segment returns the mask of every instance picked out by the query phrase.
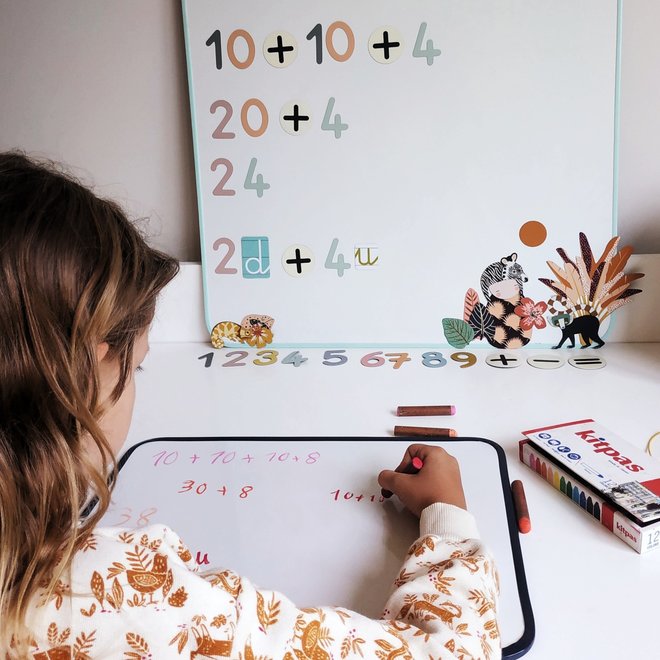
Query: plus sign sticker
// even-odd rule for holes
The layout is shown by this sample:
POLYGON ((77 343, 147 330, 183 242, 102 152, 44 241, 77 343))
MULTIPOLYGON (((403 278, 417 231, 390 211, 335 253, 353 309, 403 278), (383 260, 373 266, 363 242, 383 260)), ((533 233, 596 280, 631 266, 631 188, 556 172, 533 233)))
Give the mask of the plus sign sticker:
POLYGON ((393 27, 382 27, 377 29, 371 34, 368 44, 369 52, 372 58, 377 62, 381 64, 388 64, 397 60, 403 52, 404 47, 404 43, 402 35, 399 30, 393 27))
POLYGON ((515 368, 521 365, 522 359, 515 354, 508 352, 501 352, 497 353, 491 353, 486 358, 486 363, 492 367, 509 369, 511 368, 515 368))
POLYGON ((272 32, 264 41, 263 48, 263 53, 266 60, 271 66, 278 68, 283 68, 291 64, 296 59, 298 51, 296 39, 289 33, 284 31, 272 32))
POLYGON ((283 129, 288 133, 292 135, 298 135, 306 132, 311 125, 312 119, 311 113, 307 107, 302 102, 292 101, 285 104, 282 108, 280 114, 280 123, 283 129))
POLYGON ((311 249, 303 245, 292 245, 285 250, 282 259, 282 264, 285 271, 290 275, 294 277, 301 277, 312 271, 314 266, 314 257, 311 249))

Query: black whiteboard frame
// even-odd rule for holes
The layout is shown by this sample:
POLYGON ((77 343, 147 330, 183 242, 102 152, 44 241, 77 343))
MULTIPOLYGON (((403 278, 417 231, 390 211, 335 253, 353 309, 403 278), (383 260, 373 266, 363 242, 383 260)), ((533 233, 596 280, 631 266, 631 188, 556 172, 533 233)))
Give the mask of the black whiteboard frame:
MULTIPOLYGON (((440 438, 428 438, 432 443, 449 444, 468 442, 480 442, 488 444, 494 448, 497 454, 503 495, 508 524, 510 542, 515 569, 517 588, 523 616, 524 628, 522 636, 517 641, 502 648, 502 658, 513 660, 522 656, 530 650, 535 637, 535 622, 528 590, 516 516, 510 483, 505 453, 501 446, 489 439, 474 437, 459 437, 445 441, 440 438)), ((207 442, 235 440, 257 442, 270 441, 275 437, 292 441, 318 441, 322 442, 339 441, 350 442, 354 441, 365 442, 392 441, 392 437, 366 436, 362 437, 348 436, 261 436, 257 437, 241 436, 210 436, 178 437, 171 436, 153 438, 139 442, 131 447, 123 454, 118 462, 118 472, 125 465, 134 451, 143 445, 155 442, 171 441, 178 442, 207 442)), ((423 441, 422 437, 407 438, 412 443, 423 441)), ((400 441, 407 439, 404 437, 396 437, 400 441)))

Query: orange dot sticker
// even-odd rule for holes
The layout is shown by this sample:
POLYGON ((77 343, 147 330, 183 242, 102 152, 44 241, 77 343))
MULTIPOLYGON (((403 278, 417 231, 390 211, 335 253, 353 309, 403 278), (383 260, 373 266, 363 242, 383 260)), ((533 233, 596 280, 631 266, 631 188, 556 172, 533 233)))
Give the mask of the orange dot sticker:
POLYGON ((543 223, 533 220, 525 222, 520 228, 519 233, 520 240, 523 244, 530 247, 536 247, 544 243, 547 237, 547 230, 543 223))

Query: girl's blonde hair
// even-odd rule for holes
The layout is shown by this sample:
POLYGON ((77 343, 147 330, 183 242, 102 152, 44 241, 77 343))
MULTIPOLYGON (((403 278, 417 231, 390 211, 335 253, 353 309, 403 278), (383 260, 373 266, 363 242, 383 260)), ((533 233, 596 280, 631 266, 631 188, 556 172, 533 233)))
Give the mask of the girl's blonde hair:
POLYGON ((40 164, 20 153, 0 153, 0 651, 19 656, 31 639, 25 622, 29 607, 40 597, 51 594, 70 561, 109 506, 108 468, 116 469, 112 451, 97 422, 102 414, 96 353, 100 341, 109 343, 108 358, 119 360, 120 377, 110 399, 117 401, 131 375, 133 344, 152 321, 157 295, 179 270, 176 260, 150 247, 116 204, 96 197, 91 191, 50 164, 40 164), (82 513, 92 496, 98 497, 98 506, 83 520, 82 513), (103 459, 104 470, 94 461, 94 446, 103 459))

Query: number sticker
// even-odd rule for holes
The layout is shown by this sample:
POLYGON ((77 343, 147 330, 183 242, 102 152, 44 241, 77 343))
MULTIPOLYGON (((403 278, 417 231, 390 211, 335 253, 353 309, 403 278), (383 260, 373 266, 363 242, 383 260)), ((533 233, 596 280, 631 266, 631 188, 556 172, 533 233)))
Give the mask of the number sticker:
POLYGON ((345 261, 343 254, 336 254, 338 247, 339 239, 334 238, 324 264, 326 269, 332 269, 336 270, 339 277, 343 277, 344 271, 351 268, 351 264, 345 261))
POLYGON ((259 137, 264 134, 268 126, 269 118, 267 110, 263 102, 256 98, 251 98, 244 103, 241 110, 241 123, 244 130, 249 137, 259 137), (261 116, 261 122, 258 128, 254 129, 250 126, 248 119, 248 113, 251 107, 254 107, 258 109, 261 116))
POLYGON ((385 359, 382 357, 383 353, 382 351, 377 351, 368 354, 362 357, 360 361, 361 364, 366 367, 380 367, 385 363, 385 359))
POLYGON ((411 361, 409 354, 404 352, 405 353, 385 353, 385 357, 388 357, 390 362, 394 363, 393 369, 399 369, 402 365, 402 364, 406 362, 411 361))
POLYGON ((225 114, 216 128, 212 133, 212 137, 216 139, 231 139, 235 138, 235 132, 224 132, 224 129, 233 115, 233 109, 230 103, 225 100, 217 100, 210 106, 210 111, 213 115, 219 107, 225 109, 225 114))
MULTIPOLYGON (((336 21, 329 26, 326 32, 325 44, 326 48, 332 59, 338 62, 346 62, 352 55, 355 48, 355 37, 351 28, 344 21, 336 21), (334 40, 334 35, 337 30, 343 31, 346 41, 346 48, 343 53, 339 53, 335 47, 334 40)), ((317 23, 305 37, 309 41, 316 39, 315 50, 315 58, 317 64, 322 64, 323 60, 323 29, 321 23, 317 23)))
POLYGON ((326 34, 326 48, 331 57, 338 62, 345 62, 352 56, 355 46, 355 38, 352 29, 344 21, 337 21, 329 25, 326 34), (335 49, 334 42, 334 35, 337 30, 343 31, 346 39, 346 50, 341 54, 335 49))
POLYGON ((428 66, 434 64, 434 58, 441 54, 440 50, 435 48, 432 40, 428 39, 424 48, 421 46, 424 38, 427 26, 427 25, 424 21, 420 24, 413 51, 413 57, 422 58, 426 58, 428 66))
POLYGON ((244 189, 251 189, 256 191, 257 197, 262 198, 264 190, 270 189, 270 184, 265 182, 261 173, 256 175, 256 181, 254 178, 255 171, 257 163, 257 159, 252 157, 244 183, 244 189))
POLYGON ((213 360, 214 354, 215 353, 211 352, 204 355, 200 356, 199 356, 198 360, 204 359, 205 361, 205 365, 204 363, 205 368, 209 368, 211 365, 213 360))
POLYGON ((294 351, 286 356, 282 361, 282 364, 293 364, 294 367, 298 367, 302 364, 308 360, 308 358, 302 356, 299 351, 294 351))
POLYGON ((224 367, 235 367, 246 366, 246 363, 241 361, 248 357, 249 353, 246 351, 231 351, 226 354, 226 357, 236 356, 234 359, 229 361, 222 365, 224 367))
POLYGON ((427 367, 434 368, 439 368, 445 366, 447 363, 447 361, 440 352, 431 351, 423 353, 422 358, 422 364, 427 367))
POLYGON ((218 70, 222 70, 222 55, 221 34, 219 30, 215 30, 205 43, 206 46, 214 46, 215 65, 218 70))
POLYGON ((255 47, 254 40, 246 30, 238 29, 231 33, 227 41, 227 55, 234 66, 239 69, 246 69, 253 63, 255 56, 255 47), (235 51, 235 44, 237 39, 241 38, 244 41, 247 48, 247 56, 243 61, 239 60, 235 51))
POLYGON ((227 264, 235 252, 235 244, 229 238, 221 237, 216 240, 213 244, 213 250, 217 252, 222 245, 227 246, 227 252, 224 257, 216 267, 215 269, 215 273, 220 274, 235 274, 238 272, 236 268, 231 267, 227 267, 227 264))
POLYGON ((219 183, 216 186, 213 191, 213 196, 232 196, 236 194, 235 190, 229 188, 225 189, 224 186, 226 184, 233 173, 233 164, 227 159, 223 158, 219 158, 214 160, 210 167, 213 172, 220 166, 225 166, 225 172, 219 183))
POLYGON ((264 366, 274 364, 277 362, 278 352, 279 351, 267 349, 265 350, 260 350, 255 354, 264 358, 263 360, 259 358, 253 360, 253 364, 260 366, 264 366))
POLYGON ((451 354, 450 357, 453 360, 461 364, 460 368, 467 368, 476 364, 477 360, 476 356, 472 353, 468 352, 457 352, 451 354))
MULTIPOLYGON (((255 46, 254 41, 249 33, 242 29, 238 29, 231 33, 227 41, 227 55, 234 66, 239 69, 246 69, 253 63, 255 55, 255 46), (236 54, 235 44, 238 38, 243 40, 247 50, 247 54, 244 60, 240 60, 236 54)), ((207 46, 214 46, 214 56, 216 69, 221 70, 223 65, 222 50, 222 36, 220 30, 215 30, 204 44, 207 46)))
POLYGON ((335 114, 331 123, 330 118, 334 108, 335 100, 332 96, 328 101, 322 122, 321 129, 327 131, 333 131, 336 139, 342 138, 342 132, 348 129, 348 124, 342 123, 340 114, 335 114))
POLYGON ((337 350, 329 350, 325 351, 323 360, 322 364, 329 366, 339 366, 344 364, 348 361, 348 357, 345 354, 346 350, 341 349, 337 350))

